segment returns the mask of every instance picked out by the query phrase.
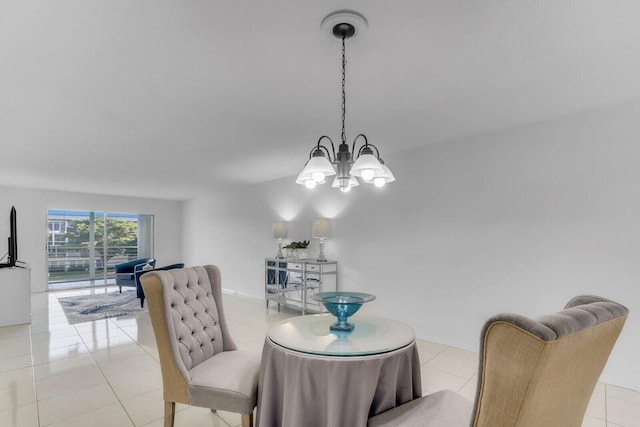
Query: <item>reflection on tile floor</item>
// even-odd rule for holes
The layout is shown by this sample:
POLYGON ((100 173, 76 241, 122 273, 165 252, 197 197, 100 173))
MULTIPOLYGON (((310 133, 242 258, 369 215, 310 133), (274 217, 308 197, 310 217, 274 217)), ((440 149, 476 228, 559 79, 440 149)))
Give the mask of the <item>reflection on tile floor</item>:
MULTIPOLYGON (((0 327, 0 426, 31 427, 43 426, 70 427, 90 425, 94 427, 145 426, 161 427, 163 423, 162 383, 155 340, 147 312, 131 318, 120 318, 69 325, 56 297, 117 291, 115 287, 101 288, 59 291, 32 295, 32 324, 0 327)), ((477 353, 419 340, 418 345, 422 364, 423 394, 443 389, 455 390, 473 400, 476 386, 477 353)), ((299 314, 294 312, 278 312, 272 304, 267 310, 263 300, 224 294, 224 304, 232 335, 240 347, 261 351, 266 330, 275 322, 299 314)), ((599 382, 588 408, 583 427, 640 427, 640 393, 599 382)), ((219 411, 215 414, 206 409, 177 404, 176 426, 236 427, 240 425, 240 415, 219 411)))
POLYGON ((82 288, 97 287, 103 287, 109 285, 115 285, 115 277, 111 277, 106 279, 83 280, 79 280, 71 282, 48 282, 48 290, 66 290, 82 288))

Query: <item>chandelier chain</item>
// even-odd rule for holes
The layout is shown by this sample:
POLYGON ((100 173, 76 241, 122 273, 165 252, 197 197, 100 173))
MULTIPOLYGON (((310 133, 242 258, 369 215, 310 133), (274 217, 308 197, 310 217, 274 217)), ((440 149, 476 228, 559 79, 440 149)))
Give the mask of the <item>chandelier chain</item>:
POLYGON ((342 143, 346 143, 345 123, 346 109, 346 94, 345 90, 346 70, 346 60, 345 39, 346 37, 344 33, 342 36, 342 130, 341 135, 342 143))

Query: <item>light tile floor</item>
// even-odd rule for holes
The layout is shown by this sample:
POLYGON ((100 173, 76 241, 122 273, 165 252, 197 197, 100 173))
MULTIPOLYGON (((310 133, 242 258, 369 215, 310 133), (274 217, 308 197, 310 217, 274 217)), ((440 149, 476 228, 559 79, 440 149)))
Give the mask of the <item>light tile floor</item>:
MULTIPOLYGON (((115 287, 35 293, 32 297, 32 324, 0 327, 0 426, 102 427, 141 426, 159 427, 163 425, 162 382, 154 336, 147 312, 131 318, 122 318, 69 325, 56 297, 115 291, 115 287)), ((418 346, 422 365, 423 393, 429 393, 442 389, 453 389, 473 400, 476 383, 477 353, 420 340, 418 346)), ((232 335, 240 347, 260 351, 267 328, 282 319, 299 314, 294 312, 277 312, 274 305, 265 310, 265 301, 225 294, 224 304, 232 335)), ((599 382, 588 409, 582 427, 640 427, 640 393, 599 382)), ((240 415, 219 411, 215 414, 206 409, 177 404, 176 426, 234 427, 240 425, 240 415)))

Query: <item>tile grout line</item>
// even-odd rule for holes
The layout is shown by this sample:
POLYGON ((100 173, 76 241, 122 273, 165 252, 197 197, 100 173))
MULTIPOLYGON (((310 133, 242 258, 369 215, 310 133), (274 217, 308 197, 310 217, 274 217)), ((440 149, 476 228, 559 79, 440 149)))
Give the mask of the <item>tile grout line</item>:
MULTIPOLYGON (((457 390, 457 392, 461 392, 465 387, 473 381, 473 376, 467 380, 459 390, 457 390)), ((477 379, 475 382, 477 383, 477 379)), ((476 388, 477 390, 477 386, 476 384, 476 388)))
POLYGON ((31 324, 30 322, 28 327, 29 333, 29 337, 30 353, 32 377, 34 391, 34 395, 36 408, 36 415, 37 425, 39 426, 41 425, 40 408, 38 396, 38 388, 36 379, 35 368, 35 362, 33 350, 33 336, 31 324))
MULTIPOLYGON (((107 378, 104 374, 102 368, 95 358, 94 354, 89 348, 85 339, 78 329, 75 323, 74 325, 68 325, 73 327, 78 337, 87 350, 91 358, 100 372, 100 373, 116 398, 117 398, 118 402, 127 416, 130 421, 132 426, 136 426, 135 425, 128 412, 122 403, 119 397, 113 388, 113 387, 107 378)), ((84 412, 74 415, 74 417, 86 414, 93 411, 91 410, 84 412)), ((67 421, 70 418, 66 418, 55 422, 67 421)), ((38 425, 43 427, 39 418, 38 420, 38 425)), ((38 414, 40 410, 38 401, 37 400, 38 414)), ((94 385, 90 385, 79 389, 92 387, 94 385)), ((121 329, 118 325, 114 325, 117 326, 121 331, 121 329)), ((34 382, 35 380, 35 372, 34 374, 34 382)), ((37 392, 37 386, 36 388, 36 394, 37 392)), ((56 300, 57 302, 57 295, 56 300)))
MULTIPOLYGON (((85 343, 83 338, 82 337, 79 333, 75 325, 70 325, 68 326, 72 326, 79 339, 80 339, 85 347, 86 347, 86 343, 85 343)), ((42 423, 40 419, 40 402, 41 401, 37 400, 38 416, 38 425, 42 427, 42 423)), ((56 299, 56 303, 60 306, 57 296, 54 295, 56 299)), ((57 421, 55 422, 59 422, 63 421, 69 418, 65 418, 57 421)), ((43 365, 49 363, 53 363, 49 360, 48 362, 41 364, 43 365)), ((37 383, 36 386, 36 395, 38 391, 37 383)), ((35 371, 34 373, 34 382, 35 380, 35 371)), ((51 397, 47 398, 42 400, 45 400, 51 398, 51 397)), ((48 331, 49 333, 52 331, 48 331)), ((50 315, 50 310, 49 313, 50 315)), ((85 388, 87 387, 82 387, 85 388)), ((80 415, 82 414, 77 414, 80 415)))
POLYGON ((608 387, 606 383, 604 385, 604 389, 605 413, 605 427, 607 427, 609 426, 608 407, 608 397, 607 399, 608 391, 608 387))
MULTIPOLYGON (((132 426, 136 426, 134 421, 124 405, 122 401, 116 392, 111 383, 104 373, 101 365, 99 364, 94 355, 94 352, 90 350, 83 336, 78 331, 76 326, 74 324, 74 328, 77 331, 78 335, 89 352, 98 369, 114 395, 117 399, 118 403, 130 421, 132 426)), ((110 324, 111 322, 115 326, 126 335, 129 336, 126 332, 121 329, 120 326, 111 321, 111 319, 107 319, 110 324)), ((139 344, 134 340, 137 346, 139 344)))

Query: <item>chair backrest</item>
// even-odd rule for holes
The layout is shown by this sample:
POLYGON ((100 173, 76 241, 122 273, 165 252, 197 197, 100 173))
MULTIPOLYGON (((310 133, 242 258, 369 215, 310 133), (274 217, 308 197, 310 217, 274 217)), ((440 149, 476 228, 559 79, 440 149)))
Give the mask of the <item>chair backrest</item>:
POLYGON ((114 267, 116 273, 134 273, 134 268, 138 265, 143 265, 147 263, 155 264, 155 258, 142 258, 122 263, 116 264, 114 267))
POLYGON ((143 270, 137 271, 133 274, 135 274, 136 284, 140 283, 140 277, 145 274, 154 271, 158 271, 175 269, 184 268, 184 263, 175 263, 177 264, 173 264, 161 267, 156 268, 155 266, 151 270, 143 270))
POLYGON ((581 427, 587 405, 606 362, 628 315, 627 308, 615 302, 594 296, 580 296, 571 300, 563 311, 534 320, 514 314, 502 314, 489 319, 485 325, 481 337, 479 378, 472 427, 533 427, 546 426, 581 427))
POLYGON ((209 265, 188 268, 150 271, 139 278, 148 302, 149 310, 159 352, 166 400, 188 403, 186 392, 186 385, 190 378, 188 371, 214 355, 223 351, 236 350, 236 346, 229 333, 223 312, 220 273, 217 267, 209 265))
POLYGON ((184 268, 185 263, 175 263, 177 264, 173 264, 160 267, 155 267, 154 270, 169 270, 173 269, 184 268))

